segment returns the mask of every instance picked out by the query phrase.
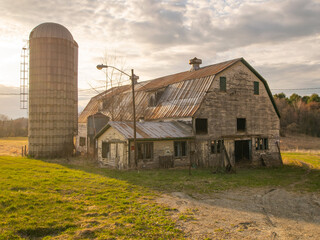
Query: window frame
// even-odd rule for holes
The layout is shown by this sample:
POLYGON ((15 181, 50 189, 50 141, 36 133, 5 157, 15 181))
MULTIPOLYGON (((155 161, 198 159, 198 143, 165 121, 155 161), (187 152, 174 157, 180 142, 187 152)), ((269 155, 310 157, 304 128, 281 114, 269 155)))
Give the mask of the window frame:
POLYGON ((110 142, 102 142, 101 149, 101 154, 102 158, 108 158, 110 153, 110 149, 111 145, 110 147, 110 142))
POLYGON ((195 121, 195 131, 197 135, 203 135, 208 134, 208 119, 206 118, 196 118, 195 121), (199 125, 205 125, 205 127, 201 126, 199 130, 199 125))
POLYGON ((220 78, 220 86, 219 84, 220 88, 219 87, 220 91, 221 92, 226 92, 227 88, 226 81, 226 77, 222 76, 220 78))
POLYGON ((138 142, 137 145, 137 154, 138 160, 151 160, 153 159, 153 155, 154 149, 153 142, 138 142))
POLYGON ((246 118, 237 118, 237 132, 245 132, 247 128, 247 125, 246 118), (243 125, 244 125, 244 128, 238 128, 243 125), (241 121, 245 121, 243 122, 241 124, 241 121))
POLYGON ((258 81, 254 81, 254 90, 253 88, 254 92, 254 95, 259 95, 259 85, 260 85, 258 81))
POLYGON ((186 157, 187 155, 187 141, 174 141, 174 157, 186 157))
POLYGON ((257 137, 256 139, 255 137, 255 149, 258 150, 269 150, 269 142, 268 138, 257 137))
POLYGON ((79 146, 84 147, 82 146, 86 146, 86 137, 81 137, 80 135, 79 140, 79 146))
POLYGON ((218 140, 212 140, 211 143, 211 154, 218 154, 222 153, 223 149, 224 140, 220 140, 222 139, 218 140))

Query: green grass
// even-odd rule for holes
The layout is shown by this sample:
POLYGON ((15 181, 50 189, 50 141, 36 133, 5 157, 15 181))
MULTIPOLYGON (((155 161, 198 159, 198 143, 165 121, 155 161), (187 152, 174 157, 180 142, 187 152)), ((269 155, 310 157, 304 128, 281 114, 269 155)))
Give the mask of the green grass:
POLYGON ((294 152, 283 152, 282 155, 284 162, 290 165, 300 165, 299 162, 302 162, 306 164, 311 168, 320 170, 320 154, 313 154, 294 152))
POLYGON ((169 218, 170 208, 161 208, 152 201, 155 196, 152 191, 117 179, 68 168, 63 166, 32 159, 13 157, 0 157, 0 239, 50 239, 55 236, 64 239, 173 239, 181 238, 181 232, 175 228, 175 223, 169 218))
MULTIPOLYGON (((320 169, 316 169, 309 171, 302 167, 293 164, 275 168, 243 168, 237 169, 236 174, 223 174, 225 173, 212 174, 209 169, 193 169, 190 177, 187 169, 160 169, 137 171, 121 171, 91 167, 85 167, 69 165, 70 168, 80 169, 87 172, 94 173, 125 181, 134 184, 163 192, 175 192, 179 191, 184 192, 190 195, 203 194, 209 194, 216 191, 220 191, 245 187, 253 188, 266 187, 281 187, 289 190, 320 191, 320 169), (296 182, 293 189, 291 185, 296 182)), ((316 158, 305 156, 304 161, 320 161, 320 157, 316 158)))
MULTIPOLYGON (((284 153, 283 157, 286 163, 283 167, 273 168, 265 168, 237 169, 237 174, 212 174, 209 169, 193 169, 190 177, 187 169, 160 169, 137 171, 122 171, 106 169, 91 166, 65 165, 50 163, 38 160, 16 157, 0 157, 0 239, 50 239, 56 237, 60 239, 176 239, 183 238, 181 233, 170 218, 172 209, 160 207, 153 202, 157 192, 182 192, 195 196, 199 194, 209 194, 213 192, 242 188, 251 188, 278 187, 290 190, 296 190, 320 192, 320 184, 319 155, 290 153, 284 153), (296 166, 299 162, 304 162, 309 165, 296 166), (314 166, 308 170, 306 166, 314 166)), ((193 220, 193 215, 187 212, 179 216, 180 221, 186 221, 193 220)))

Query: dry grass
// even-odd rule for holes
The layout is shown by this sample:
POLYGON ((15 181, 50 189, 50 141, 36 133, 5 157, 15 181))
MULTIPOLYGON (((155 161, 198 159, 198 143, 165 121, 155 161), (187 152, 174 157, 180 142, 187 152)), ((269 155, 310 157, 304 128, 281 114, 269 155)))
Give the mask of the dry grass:
POLYGON ((0 156, 3 155, 17 156, 21 155, 21 150, 22 146, 28 145, 28 142, 27 137, 10 137, 8 138, 0 138, 0 156))
POLYGON ((314 137, 302 134, 286 134, 286 136, 285 137, 281 137, 281 142, 280 147, 281 145, 281 151, 288 152, 312 153, 314 154, 319 153, 320 153, 320 138, 316 137, 314 137))

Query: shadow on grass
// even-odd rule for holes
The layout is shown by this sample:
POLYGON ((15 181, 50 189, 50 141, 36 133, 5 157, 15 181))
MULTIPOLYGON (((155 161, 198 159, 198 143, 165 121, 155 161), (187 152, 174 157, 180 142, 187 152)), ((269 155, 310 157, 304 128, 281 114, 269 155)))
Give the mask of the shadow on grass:
POLYGON ((58 235, 68 229, 71 228, 75 227, 75 225, 65 225, 67 226, 48 227, 40 227, 20 229, 17 232, 21 237, 26 238, 32 238, 30 239, 38 238, 42 238, 48 236, 54 236, 58 235))

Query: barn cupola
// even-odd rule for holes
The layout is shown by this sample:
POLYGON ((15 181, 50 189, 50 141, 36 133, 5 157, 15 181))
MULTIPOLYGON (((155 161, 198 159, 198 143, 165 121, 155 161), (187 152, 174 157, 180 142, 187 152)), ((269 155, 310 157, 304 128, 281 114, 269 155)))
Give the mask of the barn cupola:
POLYGON ((190 70, 191 71, 195 71, 199 69, 200 69, 200 64, 202 64, 202 60, 195 57, 194 58, 189 60, 189 64, 192 66, 190 70))

